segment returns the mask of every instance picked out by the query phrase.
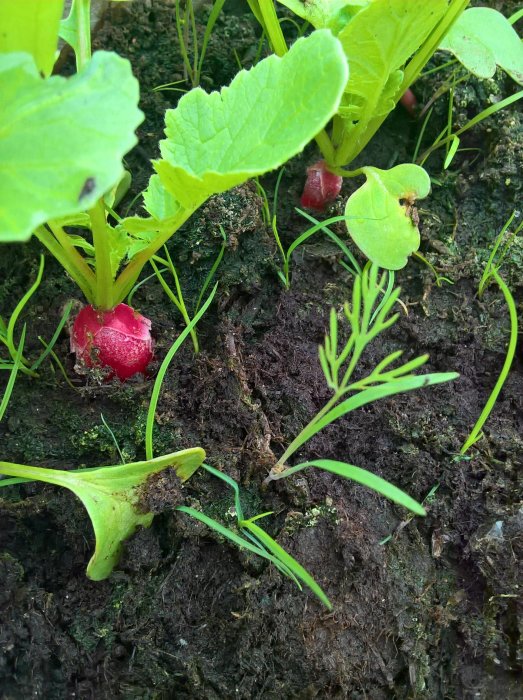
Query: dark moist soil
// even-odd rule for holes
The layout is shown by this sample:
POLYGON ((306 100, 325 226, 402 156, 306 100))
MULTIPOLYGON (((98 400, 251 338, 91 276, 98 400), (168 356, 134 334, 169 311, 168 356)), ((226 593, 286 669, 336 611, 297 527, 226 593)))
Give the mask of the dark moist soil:
MULTIPOLYGON (((35 483, 3 490, 0 502, 0 696, 3 700, 81 698, 241 698, 462 699, 521 698, 522 621, 519 595, 523 513, 519 505, 522 444, 523 377, 520 352, 479 443, 462 460, 456 456, 485 403, 503 362, 508 335, 508 313, 501 294, 492 286, 480 301, 475 291, 495 236, 522 197, 522 114, 514 108, 482 123, 462 140, 466 148, 444 172, 438 154, 426 164, 434 179, 432 195, 420 203, 422 254, 455 284, 437 287, 430 269, 414 260, 398 275, 407 314, 364 357, 362 373, 393 349, 402 348, 407 358, 429 352, 427 371, 459 371, 458 381, 369 405, 327 429, 301 450, 297 457, 341 459, 374 471, 421 500, 439 483, 426 519, 406 520, 404 511, 364 488, 325 473, 309 472, 262 490, 260 484, 282 450, 329 397, 316 355, 333 305, 337 308, 350 296, 352 283, 336 249, 323 237, 313 238, 293 256, 291 291, 284 291, 277 277, 278 255, 262 219, 260 200, 251 183, 209 201, 170 246, 191 304, 221 247, 220 223, 228 236, 217 299, 199 327, 202 352, 195 357, 188 341, 176 357, 165 381, 157 413, 156 454, 201 444, 209 462, 241 482, 246 514, 274 511, 264 522, 272 535, 316 577, 335 605, 331 613, 264 562, 245 555, 172 508, 181 492, 168 474, 155 482, 150 503, 158 514, 149 530, 140 531, 127 545, 121 564, 108 580, 94 584, 84 574, 93 546, 92 528, 80 503, 65 491, 35 483)), ((119 463, 118 453, 101 417, 111 426, 126 460, 143 459, 145 419, 152 383, 99 384, 76 380, 65 333, 55 348, 77 389, 68 388, 60 372, 47 365, 36 382, 20 375, 0 431, 1 459, 49 467, 77 467, 119 463)), ((140 145, 126 159, 136 178, 129 201, 146 183, 161 134, 164 110, 175 103, 177 92, 150 92, 155 85, 182 78, 172 8, 158 1, 117 7, 99 32, 96 44, 128 56, 141 83, 146 120, 139 131, 140 145)), ((203 86, 216 88, 230 80, 237 68, 233 50, 248 65, 257 30, 248 16, 221 16, 205 64, 203 86)), ((39 353, 38 335, 50 339, 65 303, 79 294, 53 261, 47 258, 44 281, 22 317, 28 324, 27 355, 39 353)), ((34 279, 40 249, 34 242, 24 247, 3 247, 0 262, 0 313, 5 317, 34 279)), ((383 168, 411 159, 420 126, 398 109, 361 159, 383 168)), ((159 361, 183 327, 179 317, 155 280, 139 290, 133 303, 154 322, 159 361)), ((278 226, 287 244, 308 226, 295 212, 306 164, 316 157, 313 147, 286 167, 279 195, 278 226)), ((515 86, 500 73, 491 82, 470 80, 457 87, 454 121, 459 126, 493 98, 513 93, 515 86)), ((232 524, 230 492, 200 472, 182 490, 183 501, 232 524)), ((502 270, 521 310, 523 245, 516 239, 502 270)), ((446 122, 446 99, 438 101, 423 144, 428 146, 446 122)), ((421 101, 426 102, 444 79, 437 73, 416 87, 421 101)), ((274 176, 263 181, 272 198, 274 176)), ((332 209, 341 212, 343 197, 332 209)))

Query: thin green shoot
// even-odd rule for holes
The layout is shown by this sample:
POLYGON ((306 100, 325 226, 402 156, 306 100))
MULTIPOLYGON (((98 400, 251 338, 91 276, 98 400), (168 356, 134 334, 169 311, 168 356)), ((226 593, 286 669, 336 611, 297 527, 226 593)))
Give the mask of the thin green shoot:
POLYGON ((301 589, 300 581, 306 585, 328 609, 332 609, 331 603, 321 588, 309 573, 264 530, 255 522, 273 513, 267 512, 261 513, 247 519, 244 517, 241 503, 239 486, 232 478, 207 464, 203 463, 202 468, 217 478, 227 483, 233 492, 238 532, 197 510, 186 506, 180 506, 175 509, 187 514, 203 523, 233 543, 240 548, 246 549, 259 556, 266 559, 276 566, 281 573, 288 577, 301 589))
MULTIPOLYGON (((15 339, 15 327, 20 315, 29 301, 40 285, 43 276, 45 261, 43 255, 40 255, 39 269, 35 281, 29 289, 20 300, 13 311, 7 324, 3 323, 0 329, 0 340, 7 348, 13 362, 18 354, 18 348, 15 339)), ((29 362, 22 355, 19 365, 20 371, 35 378, 38 374, 32 369, 29 362)))
POLYGON ((153 459, 154 450, 153 447, 153 430, 156 410, 163 381, 168 368, 174 356, 186 338, 193 330, 210 305, 217 291, 218 284, 216 283, 207 299, 195 316, 181 333, 171 347, 161 365, 152 390, 151 398, 147 414, 145 437, 145 446, 146 456, 148 460, 153 459))
POLYGON ((523 8, 521 8, 521 9, 517 11, 512 15, 507 20, 511 23, 509 24, 514 24, 520 19, 523 17, 523 8))
MULTIPOLYGON (((290 289, 291 280, 290 275, 290 266, 293 254, 296 249, 309 238, 320 230, 326 233, 335 241, 328 229, 328 225, 342 221, 347 221, 348 216, 340 215, 328 219, 323 222, 318 222, 313 226, 308 229, 292 242, 286 252, 282 247, 283 255, 283 269, 278 273, 286 288, 290 289)), ((345 245, 344 251, 352 262, 356 262, 356 269, 360 269, 356 261, 345 245)), ((316 220, 305 212, 297 209, 298 212, 310 220, 316 220)))
POLYGON ((406 508, 415 514, 423 516, 426 515, 426 511, 419 503, 395 486, 378 476, 366 470, 347 463, 335 460, 321 459, 302 463, 287 469, 276 476, 275 479, 285 478, 305 469, 311 467, 316 467, 350 480, 354 481, 367 487, 384 496, 390 500, 406 508))
MULTIPOLYGON (((361 274, 361 268, 356 259, 348 247, 328 226, 329 220, 320 223, 315 217, 304 211, 296 207, 297 214, 298 213, 315 225, 323 224, 321 230, 339 247, 350 263, 350 265, 342 261, 340 261, 347 270, 354 276, 361 274)), ((345 221, 349 217, 344 217, 345 221)))
POLYGON ((268 227, 271 222, 271 215, 270 206, 267 194, 258 177, 257 176, 254 180, 257 192, 260 197, 262 201, 262 219, 265 226, 268 227))
MULTIPOLYGON (((154 278, 157 278, 157 274, 158 273, 154 272, 149 275, 140 281, 135 284, 129 293, 126 300, 127 305, 133 307, 132 301, 133 303, 134 296, 138 289, 154 278)), ((168 268, 165 267, 159 270, 160 274, 168 271, 168 268)))
POLYGON ((177 85, 186 83, 186 80, 182 79, 183 80, 179 80, 171 82, 156 86, 152 88, 152 92, 169 91, 179 92, 184 93, 188 92, 188 88, 184 88, 172 87, 177 85))
POLYGON ((208 274, 200 291, 195 308, 195 313, 199 310, 201 302, 215 275, 220 265, 227 246, 227 237, 223 227, 220 223, 219 228, 222 239, 222 244, 219 252, 208 274))
MULTIPOLYGON (((76 391, 77 389, 72 383, 68 376, 64 367, 61 361, 53 349, 50 349, 50 355, 52 359, 55 363, 63 375, 64 379, 70 388, 76 391)), ((45 349, 49 347, 45 340, 40 336, 38 336, 38 339, 45 349)), ((55 372, 53 367, 51 364, 52 371, 55 372)))
POLYGON ((205 29, 201 47, 199 47, 198 36, 193 0, 186 0, 183 17, 180 13, 180 1, 176 0, 175 5, 175 13, 177 33, 184 66, 185 79, 190 81, 193 88, 199 86, 202 72, 203 64, 212 32, 226 0, 215 0, 208 18, 205 29), (189 55, 191 44, 192 61, 189 55))
POLYGON ((391 312, 400 294, 399 288, 394 289, 389 275, 385 272, 378 276, 378 268, 374 265, 367 265, 354 281, 351 305, 347 302, 342 310, 350 328, 348 339, 339 347, 338 316, 335 309, 331 309, 329 325, 324 344, 319 349, 319 359, 327 384, 333 393, 331 398, 294 439, 271 470, 264 483, 287 477, 309 466, 317 467, 363 483, 394 501, 402 504, 416 514, 422 514, 422 507, 397 488, 372 474, 350 464, 328 460, 317 460, 292 467, 287 462, 302 446, 321 430, 355 409, 386 397, 455 379, 458 375, 452 372, 417 375, 412 373, 427 361, 428 356, 424 355, 393 367, 402 355, 402 351, 392 352, 377 364, 372 371, 361 379, 354 380, 353 375, 366 348, 377 336, 396 322, 399 314, 391 312))
POLYGON ((17 377, 18 371, 22 366, 23 349, 25 341, 26 329, 26 324, 24 324, 15 357, 13 359, 13 363, 5 391, 0 404, 0 422, 3 418, 8 406, 17 377))
POLYGON ((102 423, 109 434, 117 451, 119 455, 121 464, 125 464, 126 462, 121 449, 115 435, 113 431, 109 425, 106 421, 102 412, 100 416, 102 423))
MULTIPOLYGON (((150 261, 156 275, 163 289, 169 298, 174 304, 181 314, 187 326, 191 321, 184 298, 178 274, 174 264, 166 246, 164 246, 165 259, 155 254, 150 261), (170 271, 174 281, 175 291, 169 287, 162 274, 164 271, 170 271), (158 270, 156 263, 157 262, 165 266, 163 270, 158 270)), ((219 225, 222 243, 219 253, 205 279, 197 299, 195 309, 195 313, 199 310, 202 300, 214 278, 223 258, 227 245, 227 237, 223 227, 219 225)), ((195 353, 199 353, 199 344, 196 331, 193 329, 191 336, 195 353)), ((137 289, 136 285, 133 290, 137 289)))
POLYGON ((494 407, 507 378, 515 356, 518 336, 518 322, 516 304, 513 296, 507 285, 498 272, 500 266, 512 240, 523 227, 523 221, 515 230, 504 247, 495 265, 494 260, 504 235, 517 213, 513 212, 498 236, 479 284, 478 294, 480 299, 491 280, 495 281, 502 293, 508 308, 510 324, 510 337, 504 362, 501 371, 494 387, 481 413, 472 430, 460 450, 460 454, 464 455, 483 435, 482 430, 494 407))
POLYGON ((49 343, 45 345, 45 350, 31 367, 31 370, 36 371, 49 354, 51 353, 63 329, 69 318, 72 308, 73 301, 69 301, 66 305, 59 323, 49 343))
MULTIPOLYGON (((164 291, 180 312, 186 325, 190 325, 190 317, 188 313, 176 268, 173 263, 166 246, 164 246, 165 259, 158 256, 151 258, 150 263, 164 291), (176 292, 173 291, 166 282, 156 265, 155 260, 166 266, 170 271, 174 281, 176 292)), ((195 353, 199 353, 199 345, 196 332, 192 329, 191 336, 195 353)))
POLYGON ((468 121, 465 125, 455 132, 443 138, 438 137, 432 146, 430 147, 419 157, 417 162, 422 166, 431 154, 440 147, 445 146, 455 137, 458 137, 485 119, 493 115, 509 106, 523 97, 523 89, 514 94, 490 106, 468 121))
POLYGON ((204 61, 208 46, 209 40, 217 20, 225 2, 225 0, 215 0, 212 7, 205 29, 201 48, 197 66, 198 74, 197 72, 198 85, 200 80, 204 61))
POLYGON ((433 113, 434 107, 431 107, 426 114, 421 128, 417 139, 414 152, 412 157, 412 161, 414 164, 417 160, 421 146, 424 134, 429 121, 433 113))
POLYGON ((433 274, 435 278, 435 283, 437 287, 442 287, 444 282, 445 282, 453 286, 454 282, 452 280, 444 276, 440 275, 433 264, 424 256, 418 251, 414 251, 413 256, 415 257, 425 264, 429 268, 433 274))
POLYGON ((459 61, 455 58, 453 58, 448 61, 440 65, 426 71, 422 72, 419 76, 419 78, 423 78, 441 71, 452 65, 456 64, 459 61))

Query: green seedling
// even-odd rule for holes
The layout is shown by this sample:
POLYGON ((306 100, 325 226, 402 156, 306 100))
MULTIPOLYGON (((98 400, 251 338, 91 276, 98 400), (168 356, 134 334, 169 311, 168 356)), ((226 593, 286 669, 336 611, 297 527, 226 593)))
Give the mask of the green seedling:
MULTIPOLYGON (((309 587, 327 607, 331 608, 330 602, 322 590, 307 571, 261 528, 254 521, 271 513, 265 513, 246 520, 243 515, 238 484, 230 477, 206 464, 201 464, 202 468, 225 482, 233 489, 238 532, 224 525, 194 508, 186 506, 177 506, 176 509, 198 520, 236 545, 270 561, 285 575, 292 579, 301 590, 300 581, 309 587)), ((176 340, 163 361, 155 381, 147 415, 145 444, 146 448, 146 456, 149 461, 153 460, 154 451, 153 440, 153 433, 156 410, 164 378, 172 360, 180 346, 209 306, 217 290, 216 284, 211 293, 194 318, 176 340)))
POLYGON ((29 301, 40 285, 44 272, 45 256, 41 255, 37 274, 34 282, 17 304, 7 322, 0 315, 0 343, 8 350, 9 356, 8 361, 0 359, 0 370, 14 372, 14 377, 19 370, 30 377, 38 377, 37 370, 51 352, 71 313, 72 303, 67 303, 59 323, 49 343, 38 359, 32 362, 25 358, 22 347, 24 343, 21 338, 17 344, 15 337, 16 324, 29 301))
POLYGON ((515 217, 517 212, 513 212, 504 226, 497 238, 479 284, 478 295, 481 298, 485 290, 491 282, 495 282, 502 293, 508 308, 510 323, 510 337, 504 362, 498 379, 477 421, 462 447, 460 451, 460 455, 465 455, 468 451, 482 436, 482 429, 493 409, 509 373, 515 356, 518 337, 518 322, 516 304, 514 298, 507 285, 499 273, 500 266, 514 238, 523 228, 523 221, 509 236, 500 254, 498 255, 499 248, 507 231, 515 217))
POLYGON ((339 348, 338 317, 335 310, 331 309, 329 330, 326 335, 324 345, 319 347, 319 359, 327 383, 333 394, 331 398, 290 444, 268 475, 266 482, 287 477, 306 468, 315 467, 331 472, 365 485, 419 515, 425 515, 423 507, 413 499, 396 487, 372 473, 347 463, 324 459, 302 462, 295 466, 289 466, 288 461, 302 446, 321 430, 343 416, 360 407, 389 396, 456 379, 458 375, 452 372, 417 375, 412 373, 427 361, 428 356, 424 355, 394 367, 391 366, 401 357, 402 351, 395 351, 386 357, 365 377, 354 380, 353 375, 366 348, 374 339, 396 322, 398 314, 390 314, 400 292, 399 288, 393 289, 390 284, 386 286, 386 272, 378 280, 378 268, 374 265, 367 265, 363 272, 355 278, 351 304, 345 303, 343 314, 349 326, 349 339, 339 348))
MULTIPOLYGON (((417 222, 411 218, 411 208, 415 200, 428 194, 430 182, 422 168, 415 164, 403 164, 387 172, 366 166, 353 171, 345 170, 362 151, 404 94, 421 74, 428 61, 438 49, 450 52, 470 70, 483 77, 492 75, 497 64, 519 82, 523 73, 523 48, 509 20, 490 8, 475 8, 464 12, 469 0, 345 0, 333 1, 278 0, 314 28, 328 28, 341 41, 349 69, 348 78, 339 108, 330 128, 320 131, 315 138, 324 159, 310 168, 302 199, 303 206, 321 209, 340 192, 342 177, 366 176, 367 182, 349 198, 346 209, 348 232, 358 246, 372 262, 389 269, 401 269, 419 245, 417 222), (364 208, 372 217, 363 218, 355 215, 364 208), (380 232, 378 245, 375 238, 378 227, 380 232)), ((272 0, 247 0, 276 54, 285 55, 288 47, 272 0)), ((447 146, 447 167, 459 146, 459 136, 465 129, 454 134, 442 133, 434 147, 447 146)), ((481 119, 507 106, 523 95, 517 94, 481 114, 465 128, 469 128, 481 119)))
POLYGON ((180 12, 180 0, 175 0, 175 12, 177 33, 184 66, 185 79, 190 81, 193 88, 200 85, 201 74, 209 40, 217 20, 226 0, 214 0, 206 25, 201 47, 199 46, 194 4, 192 0, 186 0, 182 16, 180 12), (192 52, 192 61, 190 55, 192 52))
POLYGON ((273 513, 263 513, 247 519, 244 516, 241 502, 239 486, 231 477, 206 464, 202 464, 202 468, 211 474, 227 483, 232 489, 234 496, 234 509, 236 517, 236 531, 214 519, 195 509, 185 506, 178 506, 176 509, 187 514, 203 523, 241 549, 245 549, 269 561, 276 566, 281 573, 289 578, 301 589, 301 583, 305 584, 327 608, 332 609, 331 603, 321 588, 307 571, 255 522, 273 513))
MULTIPOLYGON (((159 281, 165 293, 181 314, 186 324, 190 325, 190 318, 184 298, 177 271, 166 246, 164 246, 164 258, 156 255, 151 259, 150 263, 154 270, 155 275, 159 281), (174 283, 174 289, 168 285, 163 276, 163 272, 170 272, 174 283), (165 266, 162 270, 157 267, 157 263, 165 266)), ((215 275, 222 260, 227 244, 227 240, 225 232, 222 226, 219 226, 222 239, 221 249, 204 281, 197 300, 195 308, 195 313, 199 309, 201 302, 215 275)), ((196 329, 191 330, 191 336, 195 353, 199 353, 199 344, 196 329)))

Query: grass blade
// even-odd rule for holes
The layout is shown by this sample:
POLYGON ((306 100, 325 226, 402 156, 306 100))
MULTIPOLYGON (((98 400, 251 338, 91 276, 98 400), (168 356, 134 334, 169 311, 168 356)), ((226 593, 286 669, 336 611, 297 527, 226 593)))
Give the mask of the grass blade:
POLYGON ((0 421, 2 420, 7 409, 15 383, 18 371, 22 363, 22 357, 26 331, 26 324, 24 324, 15 357, 13 365, 2 400, 0 404, 0 421))
POLYGON ((200 310, 180 334, 168 352, 161 365, 153 387, 152 393, 147 415, 145 441, 146 455, 148 460, 153 459, 153 431, 155 414, 163 381, 168 368, 174 356, 184 341, 195 327, 210 305, 218 288, 218 284, 216 284, 200 310))
POLYGON ((348 413, 360 407, 386 397, 428 386, 450 381, 460 376, 454 372, 438 373, 402 378, 383 385, 368 388, 350 397, 336 406, 300 434, 287 450, 292 454, 302 445, 326 426, 348 413))
POLYGON ((307 571, 270 536, 252 521, 244 521, 241 525, 249 529, 277 559, 281 561, 298 578, 305 583, 329 610, 332 610, 332 604, 322 589, 307 571))
POLYGON ((422 516, 426 515, 425 509, 414 499, 400 489, 384 479, 366 470, 344 462, 326 459, 321 459, 303 463, 291 468, 287 469, 275 478, 283 478, 309 467, 316 467, 354 481, 363 485, 386 497, 390 500, 401 505, 416 514, 422 516))

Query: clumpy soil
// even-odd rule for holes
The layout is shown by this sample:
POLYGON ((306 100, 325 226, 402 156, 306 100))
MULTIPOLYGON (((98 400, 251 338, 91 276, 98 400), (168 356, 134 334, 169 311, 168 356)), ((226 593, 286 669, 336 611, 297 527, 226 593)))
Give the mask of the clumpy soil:
MULTIPOLYGON (((439 154, 428 161, 434 191, 420 206, 423 254, 452 284, 436 285, 430 269, 414 260, 398 276, 403 304, 400 319, 367 353, 359 370, 362 374, 393 349, 402 348, 408 358, 428 352, 427 371, 458 371, 458 381, 368 405, 323 431, 301 450, 297 457, 341 459, 371 470, 422 500, 438 486, 427 502, 428 517, 409 519, 404 511, 366 489, 326 473, 310 472, 260 488, 277 456, 329 397, 317 356, 331 309, 351 297, 352 279, 340 263, 340 254, 325 237, 315 236, 293 256, 291 291, 284 291, 277 277, 278 254, 261 215, 261 201, 252 183, 210 200, 170 245, 190 305, 221 247, 220 224, 228 235, 217 299, 198 327, 202 353, 194 355, 188 341, 176 356, 163 386, 154 437, 156 454, 201 444, 210 463, 239 481, 246 515, 274 511, 264 522, 270 533, 315 576, 334 604, 332 613, 265 562, 241 552, 171 507, 181 494, 168 475, 153 482, 150 498, 157 514, 152 526, 129 541, 120 565, 109 579, 95 584, 84 577, 93 545, 91 526, 81 504, 67 492, 35 483, 3 490, 0 502, 0 698, 83 698, 241 698, 462 699, 521 698, 522 615, 519 593, 523 522, 521 495, 523 379, 521 349, 480 441, 463 457, 457 456, 497 379, 509 333, 507 308, 494 285, 479 300, 476 287, 496 234, 522 197, 522 114, 512 109, 480 124, 462 140, 466 148, 444 172, 439 154)), ((47 364, 38 380, 19 376, 6 417, 0 425, 1 460, 63 468, 119 463, 119 456, 104 421, 111 427, 126 461, 143 458, 145 419, 152 383, 100 384, 75 380, 66 333, 55 347, 75 388, 47 364)), ((128 56, 141 83, 146 120, 139 131, 141 144, 126 159, 136 178, 128 201, 145 186, 162 128, 164 110, 175 103, 177 92, 150 92, 153 86, 182 78, 172 7, 153 1, 119 8, 98 33, 96 44, 128 56)), ((217 87, 229 81, 237 67, 232 49, 248 65, 257 30, 248 16, 230 14, 220 17, 204 69, 204 86, 217 87)), ((27 355, 38 356, 38 335, 50 339, 65 303, 79 293, 49 258, 42 284, 22 318, 28 324, 27 355)), ((40 248, 33 242, 25 247, 3 247, 0 259, 0 310, 4 318, 34 279, 40 248)), ((361 159, 383 168, 411 159, 420 126, 398 109, 361 159)), ((181 319, 154 279, 138 290, 133 304, 154 321, 159 361, 182 328, 181 319)), ((278 227, 286 245, 308 226, 295 212, 306 164, 317 156, 312 148, 287 166, 279 193, 278 227)), ((198 473, 183 487, 183 501, 228 524, 233 522, 231 493, 208 475, 198 473)), ((454 122, 463 123, 493 96, 514 91, 514 85, 500 73, 491 82, 470 80, 457 88, 454 122)), ((523 247, 516 239, 502 269, 521 311, 523 247)), ((447 106, 439 101, 422 145, 428 146, 445 123, 447 106)), ((418 96, 426 102, 444 79, 436 74, 417 85, 418 96)), ((270 175, 263 183, 271 198, 275 179, 270 175)))

